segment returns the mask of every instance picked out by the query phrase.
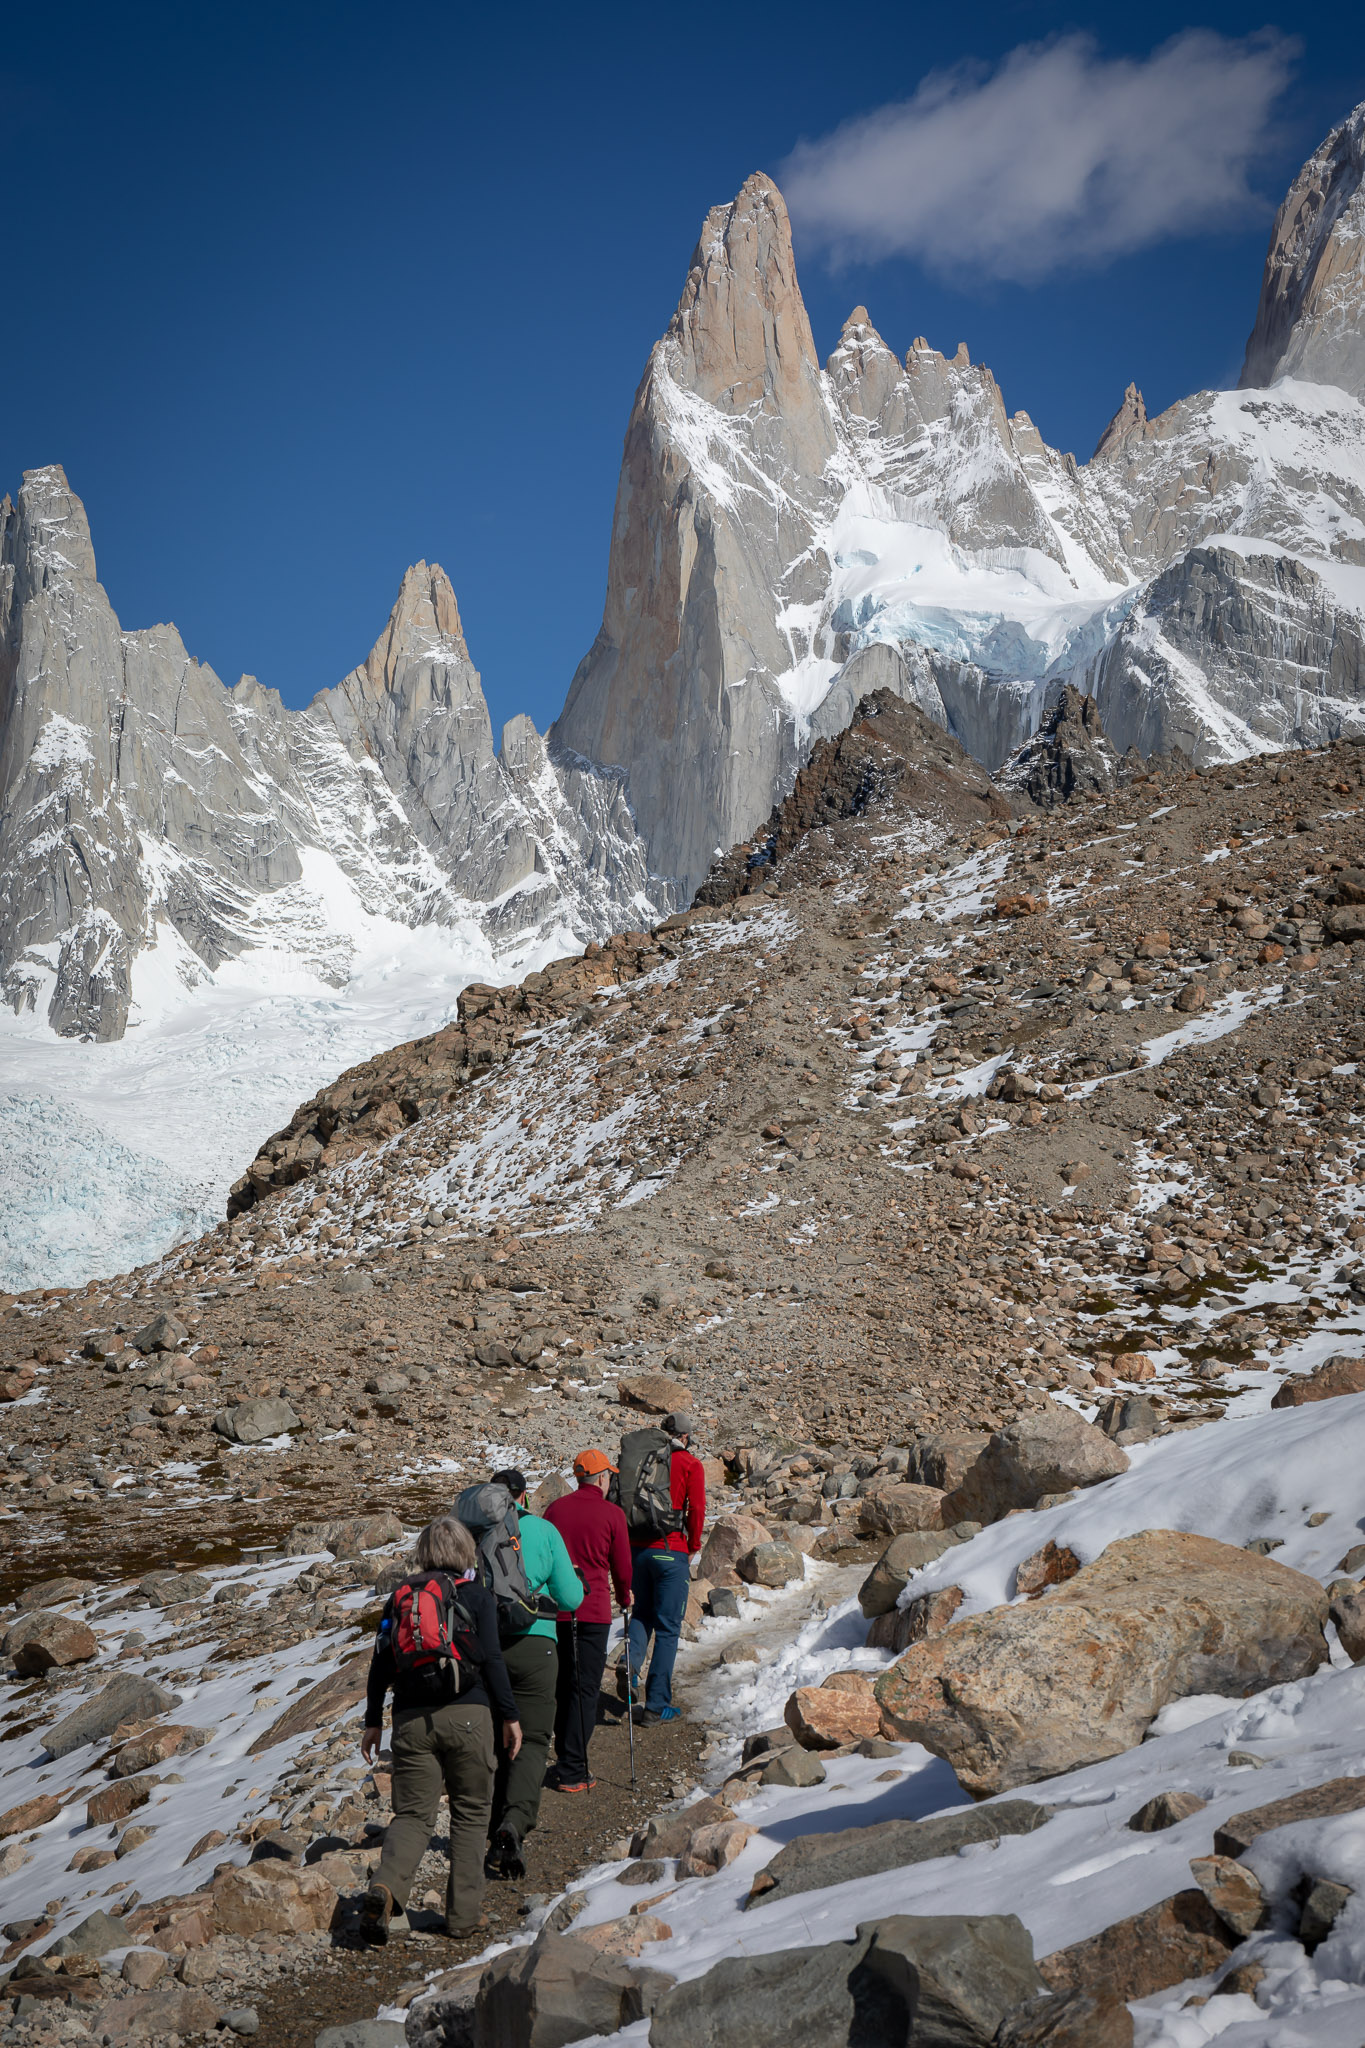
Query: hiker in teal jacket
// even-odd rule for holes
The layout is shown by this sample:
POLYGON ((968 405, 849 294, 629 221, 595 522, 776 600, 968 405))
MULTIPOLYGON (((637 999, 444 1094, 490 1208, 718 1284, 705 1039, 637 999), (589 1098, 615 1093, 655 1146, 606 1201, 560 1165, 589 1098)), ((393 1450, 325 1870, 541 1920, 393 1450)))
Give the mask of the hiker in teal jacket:
POLYGON ((508 1468, 493 1475, 491 1484, 504 1486, 512 1496, 519 1518, 522 1561, 532 1593, 544 1610, 524 1634, 503 1645, 504 1659, 519 1711, 522 1736, 521 1751, 513 1758, 499 1742, 490 1830, 487 1874, 519 1880, 527 1874, 522 1842, 536 1825, 555 1717, 558 1682, 557 1612, 575 1612, 584 1599, 584 1587, 572 1565, 564 1540, 552 1524, 527 1509, 525 1475, 508 1468))

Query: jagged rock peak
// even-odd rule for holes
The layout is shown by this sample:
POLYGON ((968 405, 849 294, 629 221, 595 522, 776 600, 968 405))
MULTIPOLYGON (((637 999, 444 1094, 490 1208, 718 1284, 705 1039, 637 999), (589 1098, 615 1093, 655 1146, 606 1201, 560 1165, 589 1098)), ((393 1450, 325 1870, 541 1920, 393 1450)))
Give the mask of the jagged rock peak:
POLYGON ((1334 385, 1365 398, 1365 153, 1365 106, 1363 102, 1331 133, 1303 167, 1278 212, 1271 234, 1255 325, 1247 345, 1240 386, 1260 389, 1287 375, 1315 383, 1334 385))
POLYGON ((800 403, 801 389, 819 378, 814 340, 798 286, 788 213, 780 191, 768 177, 757 172, 747 179, 733 202, 710 209, 691 260, 688 277, 667 335, 682 357, 682 379, 695 394, 725 412, 742 413, 758 400, 771 410, 800 403))
POLYGON ((1107 792, 1115 787, 1122 773, 1118 757, 1105 732, 1096 699, 1067 682, 1057 702, 1032 738, 1017 750, 995 779, 1002 787, 1020 792, 1036 805, 1047 808, 1070 800, 1079 794, 1107 792))
POLYGON ((1111 453, 1132 435, 1145 433, 1148 421, 1143 394, 1131 381, 1125 391, 1122 403, 1105 427, 1091 460, 1099 459, 1111 453))
POLYGON ((71 488, 61 465, 50 465, 25 471, 17 509, 22 532, 16 555, 27 555, 31 570, 65 572, 94 581, 96 574, 95 558, 85 506, 71 488))
POLYGON ((443 568, 421 561, 407 569, 386 626, 366 660, 363 670, 372 688, 391 690, 404 662, 416 654, 472 666, 463 633, 456 595, 443 568))

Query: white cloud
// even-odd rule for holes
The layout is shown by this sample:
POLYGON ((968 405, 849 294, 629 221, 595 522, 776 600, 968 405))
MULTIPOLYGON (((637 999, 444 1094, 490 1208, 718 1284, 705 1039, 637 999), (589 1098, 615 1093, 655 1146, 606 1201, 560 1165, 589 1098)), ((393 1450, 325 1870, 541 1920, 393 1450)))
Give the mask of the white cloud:
POLYGON ((1079 34, 1017 48, 991 74, 968 66, 928 75, 911 98, 849 121, 824 138, 798 145, 779 177, 802 240, 822 246, 835 261, 908 255, 940 272, 1033 282, 1059 269, 1106 260, 1168 238, 1227 225, 1262 210, 1248 174, 1267 138, 1270 109, 1286 83, 1298 44, 1272 30, 1236 40, 1192 29, 1142 59, 1101 57, 1092 38, 1079 34))

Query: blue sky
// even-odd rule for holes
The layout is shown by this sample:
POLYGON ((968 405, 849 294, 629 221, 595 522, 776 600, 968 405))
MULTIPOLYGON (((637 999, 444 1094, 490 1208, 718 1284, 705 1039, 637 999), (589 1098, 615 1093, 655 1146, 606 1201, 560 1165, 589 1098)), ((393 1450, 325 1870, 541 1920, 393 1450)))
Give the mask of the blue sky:
POLYGON ((299 704, 361 660, 381 629, 407 563, 425 555, 450 572, 496 723, 520 709, 548 724, 598 626, 622 433, 647 354, 675 304, 703 213, 759 168, 800 190, 796 254, 821 355, 858 301, 901 352, 920 332, 950 353, 962 339, 1052 442, 1086 457, 1131 377, 1155 411, 1196 387, 1235 381, 1254 308, 1271 212, 1305 154, 1365 93, 1365 10, 1337 5, 1259 15, 1235 7, 1063 10, 1018 4, 821 6, 474 10, 458 6, 298 6, 12 9, 0 55, 0 124, 8 139, 6 311, 0 333, 0 489, 16 487, 22 468, 60 460, 88 505, 102 578, 125 627, 174 619, 191 650, 231 682, 246 669, 299 704), (1093 127, 1075 190, 1056 190, 1058 144, 1093 127))

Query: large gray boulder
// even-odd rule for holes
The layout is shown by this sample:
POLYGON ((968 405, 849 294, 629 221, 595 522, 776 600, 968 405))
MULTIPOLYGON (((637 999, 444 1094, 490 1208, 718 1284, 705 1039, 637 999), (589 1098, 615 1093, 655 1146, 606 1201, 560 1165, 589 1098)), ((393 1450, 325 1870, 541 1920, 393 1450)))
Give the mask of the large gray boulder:
POLYGON ((911 1574, 932 1562, 952 1545, 955 1539, 944 1531, 914 1531, 906 1530, 895 1536, 867 1576, 859 1590, 859 1603, 865 1618, 872 1619, 892 1611, 911 1574))
POLYGON ((1034 1507, 1043 1497, 1090 1485, 1128 1470, 1128 1455, 1075 1411, 1051 1401, 1045 1407, 1021 1417, 993 1435, 956 1490, 945 1498, 943 1516, 945 1526, 967 1519, 989 1524, 1016 1509, 1034 1507))
POLYGON ((120 1673, 46 1733, 42 1742, 48 1756, 59 1759, 88 1743, 99 1741, 126 1721, 151 1721, 181 1705, 181 1696, 147 1678, 120 1673))
POLYGON ((603 1954, 571 1936, 543 1932, 531 1946, 510 1950, 493 1960, 482 1978, 474 2010, 472 2048, 566 2048, 566 2044, 598 2034, 610 2034, 646 2016, 673 1980, 663 1973, 640 1969, 603 1954))
POLYGON ((287 1400, 279 1397, 256 1397, 215 1415, 212 1420, 212 1429, 229 1441, 248 1446, 258 1444, 298 1429, 303 1425, 287 1400))
POLYGON ((1005 1800, 982 1806, 964 1808, 918 1821, 896 1819, 838 1831, 800 1835, 784 1845, 753 1880, 748 1905, 764 1905, 801 1893, 956 1854, 968 1845, 997 1843, 1008 1836, 1029 1834, 1047 1822, 1049 1809, 1025 1800, 1005 1800))
POLYGON ((855 1941, 723 1959, 704 1975, 674 1988, 660 1998, 651 2024, 649 2048, 774 2048, 873 2048, 988 2048, 1007 2013, 1047 1989, 1034 1964, 1030 1935, 1015 1916, 890 1917, 859 1926, 855 1941))

